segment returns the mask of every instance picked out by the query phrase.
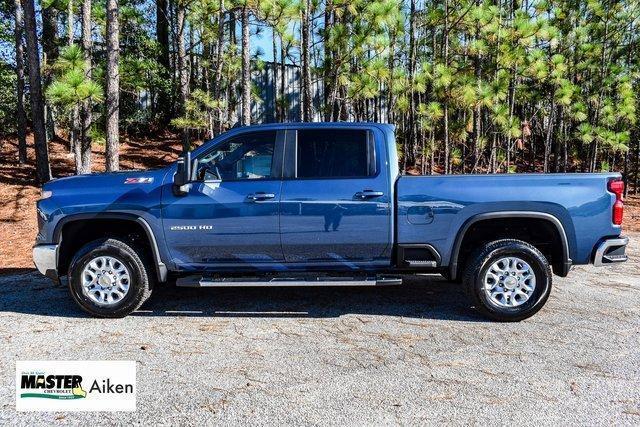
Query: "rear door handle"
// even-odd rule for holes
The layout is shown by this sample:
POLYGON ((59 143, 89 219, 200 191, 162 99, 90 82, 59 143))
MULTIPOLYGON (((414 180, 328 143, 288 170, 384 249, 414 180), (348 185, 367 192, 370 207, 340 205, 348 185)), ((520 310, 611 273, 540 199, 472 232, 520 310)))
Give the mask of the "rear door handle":
POLYGON ((259 201, 271 199, 275 198, 275 194, 271 193, 257 192, 248 195, 247 198, 248 199, 252 201, 259 201))
POLYGON ((364 199, 380 197, 384 195, 384 193, 379 191, 365 190, 361 192, 357 192, 354 196, 356 199, 360 199, 364 200, 364 199))

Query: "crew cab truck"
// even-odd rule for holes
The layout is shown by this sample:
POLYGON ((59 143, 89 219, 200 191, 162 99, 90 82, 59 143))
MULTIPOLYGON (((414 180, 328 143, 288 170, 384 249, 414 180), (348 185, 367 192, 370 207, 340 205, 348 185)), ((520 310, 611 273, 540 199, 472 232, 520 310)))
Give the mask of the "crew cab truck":
POLYGON ((436 176, 406 176, 399 173, 393 125, 361 123, 292 123, 238 127, 204 143, 164 169, 83 175, 53 180, 45 185, 37 207, 39 230, 32 255, 39 271, 57 281, 66 276, 71 296, 83 310, 100 317, 122 317, 139 308, 156 286, 171 279, 179 286, 236 286, 399 285, 403 274, 439 273, 455 282, 462 282, 470 297, 470 305, 495 321, 519 321, 541 310, 551 291, 553 274, 566 277, 572 265, 592 263, 597 266, 626 261, 627 238, 621 236, 623 182, 619 174, 527 174, 436 176))

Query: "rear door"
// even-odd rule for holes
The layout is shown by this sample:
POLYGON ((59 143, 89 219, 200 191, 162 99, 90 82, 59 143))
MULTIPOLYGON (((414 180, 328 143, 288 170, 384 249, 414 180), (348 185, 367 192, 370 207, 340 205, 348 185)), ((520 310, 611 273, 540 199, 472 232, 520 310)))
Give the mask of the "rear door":
POLYGON ((391 192, 387 168, 382 134, 374 135, 374 129, 351 128, 303 128, 286 131, 285 163, 281 199, 280 231, 284 255, 286 263, 300 263, 306 265, 342 265, 349 268, 361 265, 388 265, 390 261, 391 244, 391 192))

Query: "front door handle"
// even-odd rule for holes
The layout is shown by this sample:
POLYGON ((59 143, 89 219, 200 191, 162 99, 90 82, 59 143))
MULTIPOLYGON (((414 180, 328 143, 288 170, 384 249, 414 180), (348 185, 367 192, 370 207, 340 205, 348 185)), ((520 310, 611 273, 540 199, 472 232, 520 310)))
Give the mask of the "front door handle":
POLYGON ((379 191, 365 190, 361 192, 357 192, 354 196, 356 199, 360 199, 362 200, 370 198, 383 197, 384 193, 379 191))
POLYGON ((248 200, 253 201, 259 201, 271 199, 275 198, 275 194, 271 193, 258 192, 250 194, 247 197, 248 200))

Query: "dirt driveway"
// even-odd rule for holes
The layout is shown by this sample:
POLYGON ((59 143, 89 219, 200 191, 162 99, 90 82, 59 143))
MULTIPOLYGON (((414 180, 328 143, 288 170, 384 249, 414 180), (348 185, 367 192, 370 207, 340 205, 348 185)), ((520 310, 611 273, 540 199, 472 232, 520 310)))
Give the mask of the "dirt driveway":
POLYGON ((407 278, 403 287, 360 289, 219 289, 191 290, 168 288, 158 291, 140 312, 122 320, 102 320, 87 318, 76 309, 64 288, 57 288, 33 272, 0 276, 0 424, 65 424, 83 421, 98 424, 153 423, 191 425, 206 423, 259 424, 396 424, 448 423, 589 424, 640 424, 640 234, 631 234, 630 261, 614 268, 575 268, 569 278, 557 280, 547 307, 530 320, 515 324, 488 323, 470 311, 458 286, 433 277, 407 278), (28 413, 16 415, 14 383, 15 361, 32 359, 112 359, 137 361, 138 398, 137 413, 28 413))

